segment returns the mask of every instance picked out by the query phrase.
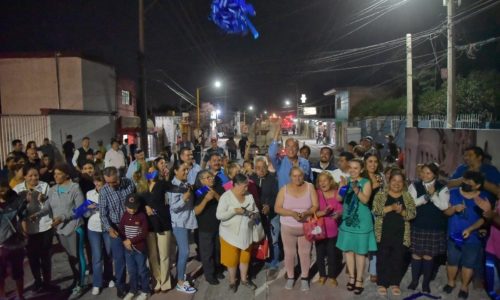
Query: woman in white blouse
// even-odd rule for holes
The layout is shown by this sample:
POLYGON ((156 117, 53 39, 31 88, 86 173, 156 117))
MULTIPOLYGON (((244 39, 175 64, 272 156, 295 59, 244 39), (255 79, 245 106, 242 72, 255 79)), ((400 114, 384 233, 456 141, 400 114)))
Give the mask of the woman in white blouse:
POLYGON ((253 239, 253 225, 258 218, 259 212, 252 195, 248 191, 248 178, 242 174, 237 174, 233 179, 233 188, 227 191, 220 197, 216 214, 217 219, 221 220, 219 231, 221 246, 221 263, 228 268, 230 288, 233 292, 237 291, 236 275, 238 266, 239 266, 241 278, 241 285, 254 290, 256 289, 256 285, 247 277, 251 254, 253 239))
POLYGON ((412 280, 408 288, 412 290, 416 289, 418 285, 420 276, 423 272, 422 292, 430 293, 430 282, 434 268, 433 263, 433 258, 446 252, 447 246, 447 224, 448 220, 443 211, 448 208, 450 196, 448 189, 444 183, 438 180, 439 172, 439 166, 435 163, 429 163, 422 166, 420 174, 421 180, 415 182, 407 189, 415 201, 417 208, 417 213, 416 217, 412 222, 411 238, 412 266, 412 280))
MULTIPOLYGON (((52 266, 50 253, 52 246, 53 233, 52 226, 52 219, 48 216, 44 216, 35 222, 24 220, 22 224, 28 235, 28 241, 26 249, 30 268, 34 278, 34 282, 33 291, 38 292, 44 288, 47 290, 53 288, 51 285, 51 270, 52 266)), ((24 182, 15 186, 13 190, 22 198, 28 202, 27 207, 27 214, 28 216, 38 212, 45 207, 47 197, 49 189, 49 184, 39 180, 39 172, 36 166, 31 164, 26 164, 23 169, 24 182)))

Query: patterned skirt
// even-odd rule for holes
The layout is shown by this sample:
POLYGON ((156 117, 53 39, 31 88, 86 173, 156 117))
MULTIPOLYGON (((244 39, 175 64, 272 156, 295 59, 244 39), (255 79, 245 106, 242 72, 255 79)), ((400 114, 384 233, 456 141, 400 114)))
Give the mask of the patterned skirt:
POLYGON ((419 256, 425 256, 423 255, 434 257, 446 253, 447 247, 447 231, 426 230, 412 227, 411 234, 411 252, 419 256))

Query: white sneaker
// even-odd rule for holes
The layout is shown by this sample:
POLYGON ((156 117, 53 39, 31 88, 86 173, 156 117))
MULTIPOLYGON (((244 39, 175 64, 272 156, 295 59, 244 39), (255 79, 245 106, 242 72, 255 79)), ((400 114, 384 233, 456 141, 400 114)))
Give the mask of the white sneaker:
POLYGON ((189 294, 192 294, 196 292, 197 291, 196 288, 190 286, 189 282, 187 281, 183 281, 185 282, 181 285, 177 284, 176 287, 176 289, 177 291, 189 294))
POLYGON ((100 291, 100 288, 98 287, 93 287, 92 290, 92 295, 96 296, 99 295, 100 291))
POLYGON ((302 279, 301 282, 301 291, 309 291, 309 289, 310 289, 308 280, 306 280, 302 279))
POLYGON ((131 293, 127 293, 125 297, 122 299, 127 300, 132 300, 135 296, 135 294, 131 293))
POLYGON ((289 290, 293 289, 294 283, 294 279, 287 279, 285 286, 285 289, 289 290))
POLYGON ((141 294, 135 299, 138 300, 144 300, 148 299, 148 294, 143 292, 139 293, 141 294))
POLYGON ((114 288, 115 286, 115 284, 113 280, 110 280, 108 284, 108 288, 114 288))

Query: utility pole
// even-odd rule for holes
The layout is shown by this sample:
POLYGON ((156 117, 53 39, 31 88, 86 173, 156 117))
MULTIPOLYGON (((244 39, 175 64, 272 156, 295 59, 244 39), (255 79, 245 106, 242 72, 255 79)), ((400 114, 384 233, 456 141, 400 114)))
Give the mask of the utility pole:
POLYGON ((138 59, 139 69, 139 77, 137 93, 137 106, 139 114, 140 120, 140 126, 141 148, 147 156, 151 156, 148 150, 148 140, 147 117, 147 105, 145 89, 145 74, 144 51, 144 0, 138 0, 139 7, 138 8, 138 14, 139 44, 138 59))
POLYGON ((453 18, 455 9, 454 6, 454 0, 445 0, 447 7, 447 41, 448 39, 447 48, 447 111, 446 128, 454 128, 456 119, 456 91, 455 80, 456 76, 455 65, 455 54, 454 41, 453 18))
POLYGON ((413 90, 412 59, 412 38, 411 34, 406 34, 406 41, 407 63, 407 71, 406 69, 407 77, 406 83, 407 85, 407 115, 406 128, 410 128, 414 127, 413 112, 413 90))

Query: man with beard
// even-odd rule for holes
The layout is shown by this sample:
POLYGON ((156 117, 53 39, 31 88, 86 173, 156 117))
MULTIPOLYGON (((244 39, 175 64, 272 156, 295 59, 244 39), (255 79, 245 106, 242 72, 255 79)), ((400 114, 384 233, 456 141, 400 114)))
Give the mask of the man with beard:
POLYGON ((194 158, 193 151, 190 147, 184 147, 180 149, 179 153, 179 157, 181 161, 188 165, 189 170, 188 172, 188 176, 187 180, 190 185, 194 185, 198 174, 201 169, 201 167, 195 162, 194 158))
POLYGON ((314 179, 313 181, 315 184, 318 173, 325 170, 332 171, 336 169, 336 168, 333 163, 333 151, 331 148, 327 147, 322 147, 320 150, 320 160, 316 163, 312 164, 311 167, 313 169, 313 173, 314 179))

